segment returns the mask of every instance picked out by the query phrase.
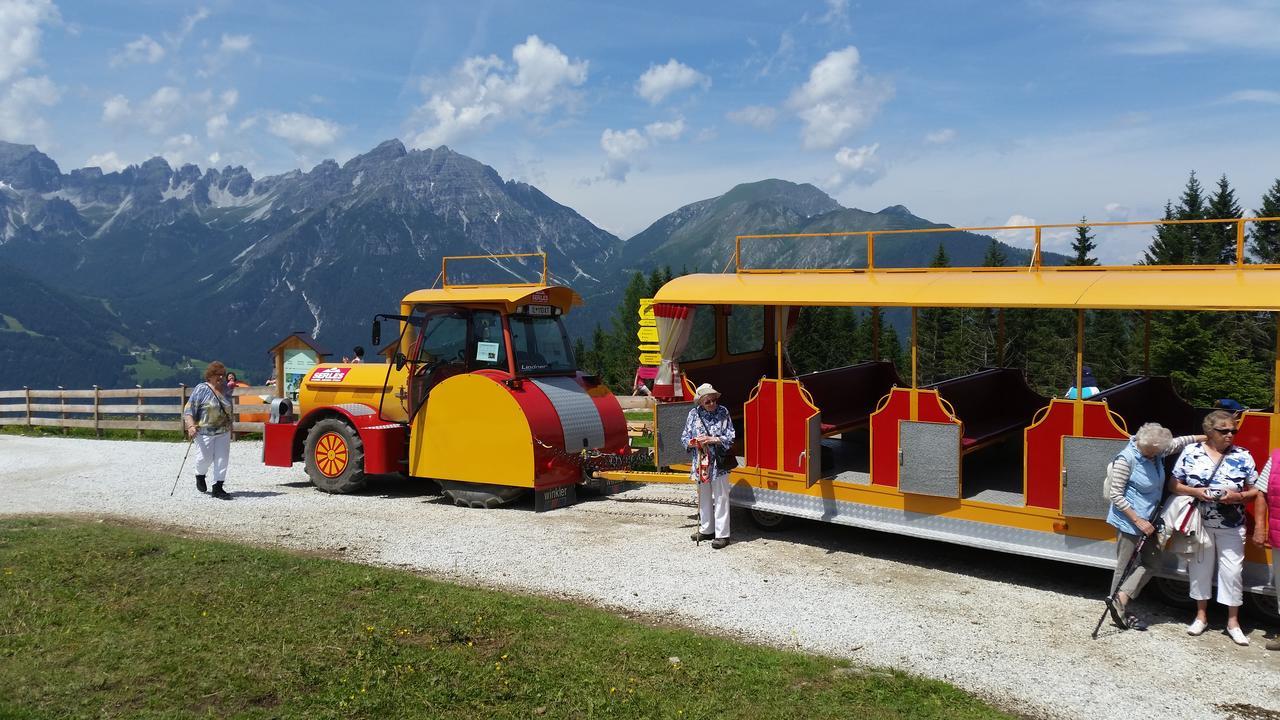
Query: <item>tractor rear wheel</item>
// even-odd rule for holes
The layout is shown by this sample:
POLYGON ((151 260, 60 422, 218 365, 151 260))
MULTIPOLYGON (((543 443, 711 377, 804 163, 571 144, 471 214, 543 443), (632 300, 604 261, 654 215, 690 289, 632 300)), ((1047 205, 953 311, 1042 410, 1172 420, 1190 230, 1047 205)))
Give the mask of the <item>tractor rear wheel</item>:
POLYGON ((493 509, 510 502, 525 494, 527 489, 518 487, 441 480, 439 483, 445 496, 454 502, 456 506, 482 509, 493 509))
POLYGON ((308 432, 305 444, 304 456, 306 471, 312 482, 317 488, 327 493, 344 494, 358 491, 365 486, 367 478, 364 472, 364 454, 363 443, 358 433, 350 424, 339 418, 327 418, 319 421, 308 432))

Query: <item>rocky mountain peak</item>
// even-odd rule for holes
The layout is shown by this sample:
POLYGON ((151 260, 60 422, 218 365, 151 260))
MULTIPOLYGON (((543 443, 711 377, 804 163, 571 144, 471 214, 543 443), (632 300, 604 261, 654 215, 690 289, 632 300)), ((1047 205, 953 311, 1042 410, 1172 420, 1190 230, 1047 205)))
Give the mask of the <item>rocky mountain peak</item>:
POLYGON ((32 145, 23 145, 0 141, 0 180, 16 189, 49 192, 60 188, 61 171, 55 162, 32 145))

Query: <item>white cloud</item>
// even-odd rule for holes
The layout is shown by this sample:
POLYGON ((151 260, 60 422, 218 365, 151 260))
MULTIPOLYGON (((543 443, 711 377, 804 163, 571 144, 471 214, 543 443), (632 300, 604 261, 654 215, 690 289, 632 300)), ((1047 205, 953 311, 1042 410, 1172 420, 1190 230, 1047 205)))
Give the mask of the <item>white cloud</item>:
POLYGON ((233 53, 244 52, 250 49, 252 42, 251 36, 247 35, 234 35, 222 34, 219 51, 225 53, 233 53))
POLYGON ((341 127, 331 121, 299 113, 277 113, 269 116, 267 120, 267 132, 284 140, 296 150, 303 148, 320 149, 332 145, 338 138, 341 133, 341 127))
POLYGON ((1280 92, 1271 90, 1253 89, 1246 89, 1233 92, 1223 98, 1222 102, 1228 103, 1241 102, 1249 102, 1269 104, 1280 104, 1280 92))
POLYGON ((820 23, 834 25, 838 27, 847 29, 848 25, 848 0, 826 0, 827 11, 819 20, 820 23))
POLYGON ((221 160, 221 156, 217 151, 210 153, 207 159, 209 167, 215 167, 221 160))
POLYGON ((0 4, 0 136, 7 140, 41 142, 47 139, 47 127, 40 109, 57 104, 61 94, 60 88, 46 76, 32 76, 27 73, 41 64, 40 52, 41 24, 60 20, 57 8, 48 0, 8 0, 0 4))
POLYGON ((166 139, 161 156, 173 167, 178 167, 186 163, 189 156, 196 143, 195 138, 187 133, 182 133, 166 139))
POLYGON ((153 64, 161 60, 167 51, 162 46, 148 35, 144 34, 134 41, 127 43, 122 51, 112 57, 110 63, 113 68, 133 63, 144 63, 153 64))
POLYGON ((1129 0, 1124 1, 1094 0, 1082 6, 1072 6, 1072 13, 1080 13, 1104 30, 1121 36, 1116 50, 1136 54, 1155 54, 1208 53, 1224 50, 1280 51, 1280 34, 1273 31, 1280 23, 1280 5, 1268 0, 1129 0))
POLYGON ((185 16, 178 32, 174 34, 165 34, 166 41, 175 48, 181 45, 194 29, 196 25, 211 15, 205 7, 200 7, 192 14, 185 16))
POLYGON ((121 159, 115 151, 110 151, 105 153, 92 155, 85 162, 85 167, 98 167, 105 173, 117 172, 124 169, 128 164, 121 159))
POLYGON ((637 129, 630 129, 623 131, 615 131, 611 129, 605 129, 602 134, 600 144, 606 155, 606 162, 603 177, 618 183, 624 182, 631 169, 634 156, 649 146, 649 141, 637 129))
POLYGON ((880 145, 877 143, 856 148, 842 147, 835 153, 834 159, 840 169, 827 180, 828 187, 836 191, 850 184, 867 186, 873 184, 885 174, 884 164, 877 155, 880 145))
POLYGON ((115 123, 123 120, 131 115, 131 110, 129 100, 122 95, 117 94, 104 101, 102 118, 104 122, 111 123, 115 123))
POLYGON ((731 122, 752 127, 763 130, 771 129, 776 121, 778 113, 775 108, 768 106, 751 105, 729 112, 726 116, 731 122))
POLYGON ((655 122, 645 126, 645 131, 647 136, 656 141, 672 141, 680 138, 685 129, 685 123, 683 118, 679 118, 669 122, 655 122))
POLYGON ((945 128, 928 133, 925 137, 926 143, 933 144, 945 144, 951 142, 956 136, 956 130, 949 128, 945 128))
POLYGON ((541 116, 558 107, 571 106, 574 100, 573 89, 586 81, 588 64, 586 60, 571 60, 555 46, 533 35, 512 49, 513 67, 494 55, 469 57, 445 80, 425 80, 422 88, 431 95, 415 112, 409 125, 422 127, 413 133, 409 144, 414 147, 431 147, 483 132, 502 121, 523 116, 541 116))
POLYGON ((229 124, 229 120, 226 113, 220 113, 206 120, 206 135, 211 139, 218 139, 223 136, 229 124))
POLYGON ((636 93, 652 105, 657 104, 673 93, 696 87, 707 89, 711 84, 710 78, 672 58, 664 65, 651 65, 641 76, 636 86, 636 93))
POLYGON ((830 53, 813 67, 805 84, 793 91, 787 102, 788 107, 803 121, 802 138, 805 149, 824 149, 833 147, 867 126, 877 113, 881 105, 892 96, 892 87, 887 83, 868 76, 860 70, 860 56, 856 47, 851 46, 830 53))

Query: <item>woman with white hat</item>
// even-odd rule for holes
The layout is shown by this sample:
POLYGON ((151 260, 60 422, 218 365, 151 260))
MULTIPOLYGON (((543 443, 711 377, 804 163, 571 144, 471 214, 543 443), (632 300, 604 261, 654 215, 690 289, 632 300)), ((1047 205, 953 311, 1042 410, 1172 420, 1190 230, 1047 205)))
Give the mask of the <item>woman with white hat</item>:
POLYGON ((694 406, 690 411, 681 437, 685 447, 693 456, 691 477, 698 490, 700 527, 691 535, 694 542, 713 538, 712 547, 717 550, 728 545, 730 534, 729 511, 729 471, 738 464, 731 450, 736 435, 728 409, 718 404, 720 393, 706 382, 695 389, 694 406))

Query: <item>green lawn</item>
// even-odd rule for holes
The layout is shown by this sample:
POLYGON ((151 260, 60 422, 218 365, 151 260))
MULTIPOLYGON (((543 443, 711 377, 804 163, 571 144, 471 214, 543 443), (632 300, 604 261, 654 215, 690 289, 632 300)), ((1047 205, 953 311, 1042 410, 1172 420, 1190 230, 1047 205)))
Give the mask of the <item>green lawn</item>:
POLYGON ((1005 717, 954 687, 892 671, 860 669, 838 660, 751 646, 680 629, 655 626, 571 603, 453 586, 402 572, 217 542, 199 541, 103 523, 24 518, 0 520, 0 718, 95 717, 400 718, 972 718, 1005 717))

